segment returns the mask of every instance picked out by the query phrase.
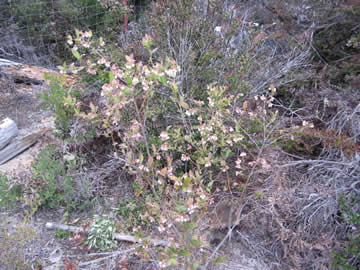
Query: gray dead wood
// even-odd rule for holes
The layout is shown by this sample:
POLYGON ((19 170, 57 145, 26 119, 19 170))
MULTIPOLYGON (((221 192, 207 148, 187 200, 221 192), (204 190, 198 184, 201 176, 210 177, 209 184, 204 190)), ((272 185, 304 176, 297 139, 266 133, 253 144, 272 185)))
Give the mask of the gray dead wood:
POLYGON ((4 120, 0 121, 0 150, 4 148, 12 139, 18 135, 18 130, 17 126, 15 122, 9 118, 5 118, 4 120))
POLYGON ((47 130, 48 129, 42 129, 39 131, 31 134, 21 138, 17 138, 13 140, 10 144, 0 151, 0 165, 4 164, 5 163, 13 158, 30 147, 35 144, 38 140, 47 130))
POLYGON ((9 66, 20 65, 20 64, 9 60, 0 58, 0 67, 3 66, 9 66))
MULTIPOLYGON (((46 228, 51 229, 58 229, 63 231, 76 232, 82 232, 88 236, 89 232, 80 227, 70 226, 62 224, 58 224, 49 222, 47 223, 46 224, 46 228)), ((115 239, 119 241, 123 241, 135 243, 141 243, 144 241, 140 240, 137 240, 135 236, 127 235, 116 233, 115 235, 115 239)), ((149 242, 156 246, 170 246, 169 242, 163 240, 151 239, 150 238, 149 242)))

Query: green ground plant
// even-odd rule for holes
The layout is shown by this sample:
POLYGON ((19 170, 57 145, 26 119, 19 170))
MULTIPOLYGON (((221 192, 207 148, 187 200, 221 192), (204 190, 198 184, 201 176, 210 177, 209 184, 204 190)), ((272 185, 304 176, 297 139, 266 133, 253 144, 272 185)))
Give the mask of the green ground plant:
POLYGON ((0 174, 0 209, 6 207, 6 208, 11 207, 16 203, 18 199, 22 194, 22 187, 19 185, 15 185, 10 187, 9 184, 8 178, 5 176, 0 174))
POLYGON ((69 239, 72 235, 72 233, 67 231, 63 231, 61 230, 55 229, 55 236, 60 239, 69 239))
POLYGON ((351 195, 347 196, 343 195, 340 200, 339 204, 343 212, 342 218, 346 222, 348 222, 352 230, 352 231, 348 236, 348 243, 343 250, 336 252, 332 251, 333 259, 333 264, 337 269, 341 269, 354 270, 359 268, 360 264, 360 214, 358 209, 360 201, 360 195, 351 195))
POLYGON ((77 189, 77 184, 74 177, 77 174, 71 175, 79 166, 76 159, 68 161, 63 161, 62 158, 56 150, 54 146, 48 146, 42 150, 42 151, 38 156, 38 160, 32 165, 34 170, 33 178, 39 180, 39 185, 36 189, 37 199, 37 206, 53 208, 56 207, 61 206, 65 207, 69 211, 85 207, 90 204, 89 198, 86 197, 86 193, 79 193, 77 189))
POLYGON ((31 269, 32 262, 28 260, 30 255, 27 250, 32 240, 36 237, 36 233, 29 225, 25 224, 16 224, 14 229, 10 228, 8 220, 5 220, 0 223, 0 243, 1 241, 0 250, 0 258, 1 266, 5 269, 25 269, 23 270, 31 269))
POLYGON ((116 228, 115 221, 105 216, 101 217, 102 216, 94 215, 93 221, 89 230, 88 239, 84 242, 88 245, 89 249, 94 248, 99 249, 103 251, 113 248, 117 246, 117 242, 115 239, 115 234, 116 228))
POLYGON ((66 138, 69 133, 71 125, 71 121, 74 115, 74 109, 68 106, 66 106, 64 100, 69 96, 79 96, 79 91, 73 91, 68 87, 65 86, 65 76, 57 77, 53 75, 47 74, 45 77, 49 84, 49 91, 44 91, 39 94, 39 98, 41 99, 41 105, 43 109, 50 109, 54 113, 55 119, 55 126, 57 130, 57 135, 61 138, 66 138))
POLYGON ((149 223, 142 219, 142 216, 144 216, 146 212, 149 207, 141 200, 137 199, 126 199, 121 202, 114 210, 115 210, 117 215, 121 217, 123 220, 123 224, 122 224, 127 230, 132 231, 133 228, 138 228, 136 227, 146 225, 149 223))

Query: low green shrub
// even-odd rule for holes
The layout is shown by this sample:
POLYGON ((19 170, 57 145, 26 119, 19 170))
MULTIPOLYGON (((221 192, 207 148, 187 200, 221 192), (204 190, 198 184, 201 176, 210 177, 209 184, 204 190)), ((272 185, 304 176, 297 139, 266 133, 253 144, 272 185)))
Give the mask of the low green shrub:
POLYGON ((106 250, 111 249, 117 246, 117 242, 115 239, 115 232, 116 230, 115 221, 110 219, 106 216, 102 217, 95 214, 93 221, 89 230, 88 238, 85 242, 91 250, 93 248, 99 249, 102 251, 106 250))
POLYGON ((38 157, 37 161, 32 165, 34 170, 33 178, 39 180, 39 185, 36 190, 38 201, 38 206, 53 208, 59 206, 64 206, 70 211, 90 205, 90 198, 88 197, 86 192, 79 192, 74 176, 76 176, 75 171, 78 167, 78 162, 76 159, 67 161, 63 161, 61 157, 54 146, 48 146, 42 150, 38 157))
POLYGON ((22 189, 21 185, 15 185, 10 187, 9 185, 8 178, 5 176, 0 174, 0 209, 4 207, 10 207, 14 205, 14 204, 21 195, 22 193, 22 189))
POLYGON ((141 200, 131 199, 128 199, 124 200, 115 208, 116 214, 122 218, 124 223, 125 229, 129 230, 129 231, 136 227, 148 224, 143 218, 142 220, 142 216, 144 216, 149 207, 141 200))
POLYGON ((36 233, 29 225, 25 224, 16 224, 15 229, 10 229, 9 224, 10 224, 9 220, 5 220, 0 223, 0 261, 2 269, 25 269, 23 270, 31 269, 32 262, 28 260, 29 252, 29 246, 32 240, 36 237, 36 233))
POLYGON ((58 229, 55 229, 55 236, 60 239, 69 239, 72 235, 72 233, 67 231, 63 231, 58 229))
POLYGON ((74 115, 74 109, 66 105, 65 101, 68 96, 77 96, 80 94, 76 91, 71 91, 71 89, 65 86, 65 76, 56 76, 48 74, 45 77, 49 84, 49 90, 42 91, 39 95, 40 100, 41 98, 41 106, 43 109, 47 109, 51 110, 54 114, 55 118, 55 126, 57 130, 57 136, 64 138, 68 136, 70 129, 71 125, 71 121, 74 115))
POLYGON ((354 270, 359 269, 360 265, 360 214, 359 210, 360 200, 359 194, 354 196, 344 196, 340 199, 339 204, 343 212, 342 217, 344 221, 349 223, 352 231, 348 236, 348 242, 344 249, 338 252, 332 251, 333 259, 333 264, 337 269, 341 269, 354 270))

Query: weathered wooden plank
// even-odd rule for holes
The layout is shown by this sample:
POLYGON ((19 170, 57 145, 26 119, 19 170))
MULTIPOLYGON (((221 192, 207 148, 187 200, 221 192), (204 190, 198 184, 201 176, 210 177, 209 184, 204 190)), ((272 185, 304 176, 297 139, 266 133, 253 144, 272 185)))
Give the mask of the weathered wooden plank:
POLYGON ((5 163, 13 158, 30 147, 35 144, 38 140, 47 130, 48 129, 42 129, 39 131, 31 134, 21 138, 17 138, 7 146, 3 149, 0 152, 0 165, 4 164, 5 163))
POLYGON ((12 139, 18 135, 18 130, 17 126, 15 122, 9 118, 5 118, 4 120, 0 121, 0 150, 4 148, 12 139))

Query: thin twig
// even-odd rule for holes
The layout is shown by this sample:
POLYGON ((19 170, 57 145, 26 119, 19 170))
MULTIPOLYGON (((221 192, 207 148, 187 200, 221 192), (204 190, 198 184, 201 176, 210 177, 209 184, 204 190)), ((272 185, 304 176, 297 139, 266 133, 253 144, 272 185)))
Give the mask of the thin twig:
POLYGON ((279 168, 283 168, 287 167, 300 165, 313 164, 317 163, 320 164, 332 164, 336 165, 349 166, 350 164, 351 163, 338 162, 334 161, 322 160, 300 160, 302 161, 298 161, 292 162, 279 166, 279 168))
POLYGON ((110 253, 108 256, 99 258, 91 261, 89 261, 82 263, 79 264, 79 267, 87 266, 88 265, 95 264, 110 258, 113 257, 123 254, 125 254, 131 252, 135 250, 135 248, 131 248, 126 250, 115 252, 110 253))

